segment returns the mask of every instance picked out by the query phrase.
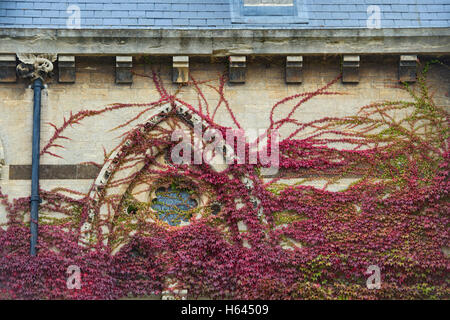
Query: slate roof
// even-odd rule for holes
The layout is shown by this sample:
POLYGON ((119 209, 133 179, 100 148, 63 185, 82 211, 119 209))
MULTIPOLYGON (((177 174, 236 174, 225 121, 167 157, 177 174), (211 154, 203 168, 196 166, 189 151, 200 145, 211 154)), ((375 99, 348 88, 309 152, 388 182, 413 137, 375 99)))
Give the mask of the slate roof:
POLYGON ((253 24, 252 19, 241 21, 235 19, 240 0, 82 0, 65 1, 61 0, 0 0, 0 28, 66 28, 67 20, 71 13, 66 11, 70 5, 77 5, 80 9, 80 15, 81 29, 188 29, 251 29, 255 28, 320 29, 366 28, 368 15, 367 10, 370 5, 378 5, 381 11, 381 28, 417 28, 450 27, 450 0, 295 0, 301 7, 302 18, 296 22, 282 16, 273 16, 253 24))

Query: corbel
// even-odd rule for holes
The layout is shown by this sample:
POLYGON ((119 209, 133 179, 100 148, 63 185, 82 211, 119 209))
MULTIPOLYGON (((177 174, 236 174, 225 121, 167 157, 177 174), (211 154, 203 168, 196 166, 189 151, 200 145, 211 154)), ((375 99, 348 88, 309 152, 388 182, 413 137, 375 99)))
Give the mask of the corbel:
POLYGON ((286 83, 302 83, 303 79, 303 56, 287 56, 286 59, 286 70, 285 79, 286 83))
POLYGON ((401 55, 400 57, 399 68, 399 81, 402 82, 415 82, 417 78, 417 55, 401 55))
POLYGON ((342 68, 342 82, 345 83, 358 83, 360 79, 359 73, 360 61, 360 56, 358 55, 344 55, 343 57, 342 68))
POLYGON ((188 83, 189 79, 189 57, 187 56, 173 56, 173 58, 172 79, 173 83, 184 84, 188 83))
POLYGON ((75 56, 63 55, 58 55, 58 82, 63 83, 74 83, 76 79, 75 64, 75 56))
POLYGON ((130 84, 133 82, 133 78, 131 70, 132 70, 132 63, 133 61, 132 56, 116 56, 116 65, 115 82, 118 84, 130 84))
POLYGON ((246 73, 246 57, 244 56, 230 56, 229 59, 229 82, 232 83, 245 83, 246 73))
POLYGON ((0 82, 7 82, 11 83, 17 81, 16 68, 16 55, 14 54, 1 54, 0 57, 0 82))

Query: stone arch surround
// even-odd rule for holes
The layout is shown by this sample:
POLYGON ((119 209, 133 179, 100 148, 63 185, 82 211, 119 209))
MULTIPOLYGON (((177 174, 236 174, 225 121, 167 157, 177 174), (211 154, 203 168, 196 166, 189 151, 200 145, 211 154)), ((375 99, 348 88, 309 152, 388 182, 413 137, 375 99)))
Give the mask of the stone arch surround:
MULTIPOLYGON (((115 194, 122 194, 128 189, 129 183, 126 183, 119 186, 111 187, 106 187, 111 176, 120 166, 120 161, 116 161, 120 156, 124 156, 124 149, 130 145, 132 141, 125 141, 124 144, 113 152, 103 166, 95 181, 90 195, 96 202, 100 204, 98 212, 90 211, 88 218, 81 227, 81 234, 79 243, 82 245, 86 243, 94 231, 92 227, 97 214, 100 221, 105 221, 111 218, 108 213, 108 204, 102 202, 102 198, 115 194)), ((195 112, 184 106, 174 106, 167 104, 154 110, 154 111, 144 123, 140 130, 149 130, 166 119, 169 114, 174 111, 176 116, 185 121, 192 127, 196 124, 201 124, 203 128, 207 128, 211 125, 195 112)), ((143 168, 143 164, 137 164, 134 166, 130 166, 126 170, 122 170, 120 174, 125 177, 137 173, 143 168)), ((234 149, 230 146, 224 143, 222 147, 226 153, 230 158, 234 158, 234 149)), ((103 227, 101 231, 103 238, 104 245, 108 244, 108 236, 109 230, 103 227)), ((251 193, 253 189, 253 185, 250 179, 244 177, 243 182, 251 193)), ((250 197, 257 203, 261 203, 255 194, 250 197)), ((238 201, 236 205, 238 209, 242 204, 238 201)), ((262 207, 258 214, 262 216, 262 207)), ((218 168, 218 171, 222 171, 225 168, 218 168)))

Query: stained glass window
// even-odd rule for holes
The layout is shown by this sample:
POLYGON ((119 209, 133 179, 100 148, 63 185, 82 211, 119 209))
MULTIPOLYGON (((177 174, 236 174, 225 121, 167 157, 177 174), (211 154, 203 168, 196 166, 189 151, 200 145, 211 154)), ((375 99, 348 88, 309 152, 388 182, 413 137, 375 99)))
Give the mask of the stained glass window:
POLYGON ((152 199, 152 209, 156 211, 160 220, 165 221, 170 225, 173 226, 179 225, 182 221, 186 222, 190 219, 192 212, 191 210, 197 207, 199 205, 189 190, 173 186, 169 187, 161 187, 157 189, 155 193, 156 197, 152 199))

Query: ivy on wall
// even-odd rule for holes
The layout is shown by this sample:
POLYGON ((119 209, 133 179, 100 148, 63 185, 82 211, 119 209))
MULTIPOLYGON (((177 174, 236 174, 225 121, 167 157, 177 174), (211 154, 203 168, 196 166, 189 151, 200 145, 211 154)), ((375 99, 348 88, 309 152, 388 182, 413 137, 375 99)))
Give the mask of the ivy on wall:
MULTIPOLYGON (((29 257, 29 230, 26 218, 29 213, 29 198, 10 200, 0 191, 0 200, 8 213, 7 230, 0 230, 0 298, 15 299, 108 299, 155 294, 167 289, 167 279, 177 279, 172 290, 187 289, 190 297, 207 296, 214 298, 259 299, 449 299, 448 276, 450 265, 441 248, 449 247, 449 184, 448 115, 443 107, 435 104, 426 84, 427 64, 415 87, 403 85, 412 98, 407 101, 382 101, 361 107, 357 115, 346 117, 330 117, 303 123, 293 115, 302 105, 318 96, 340 94, 330 90, 339 77, 318 90, 292 95, 276 103, 271 110, 269 131, 289 125, 294 130, 280 142, 280 167, 283 174, 307 171, 316 174, 333 171, 327 178, 327 186, 352 173, 361 177, 343 191, 334 192, 301 184, 283 184, 280 177, 267 181, 259 174, 262 164, 250 165, 231 164, 224 172, 216 172, 207 164, 191 166, 158 163, 159 151, 172 147, 166 127, 158 125, 140 125, 126 133, 124 139, 115 150, 120 150, 115 160, 120 163, 102 188, 92 187, 86 195, 67 190, 41 191, 42 198, 38 257, 29 257), (137 202, 129 196, 136 179, 152 188, 155 182, 184 181, 199 194, 208 193, 210 201, 195 208, 199 213, 195 218, 185 217, 191 224, 182 227, 149 219, 152 203, 137 202), (68 290, 66 269, 71 265, 78 265, 82 270, 81 289, 68 290), (366 287, 366 270, 372 264, 381 268, 381 289, 371 290, 366 287), (91 241, 81 246, 82 226, 89 220, 93 227, 91 241), (119 171, 137 163, 142 163, 142 170, 125 177, 119 171), (107 192, 122 185, 130 185, 125 193, 112 195, 107 192), (290 108, 286 117, 277 119, 278 108, 290 108), (107 221, 101 219, 101 207, 107 203, 107 221), (286 250, 281 243, 290 241, 297 244, 286 250), (238 228, 240 222, 246 223, 246 231, 238 228), (309 132, 306 138, 298 138, 302 132, 309 132), (220 202, 219 211, 213 208, 220 202), (244 205, 236 206, 237 199, 244 205)), ((225 95, 226 74, 216 84, 191 78, 190 87, 198 93, 198 105, 193 105, 168 92, 157 74, 150 76, 159 95, 156 101, 145 104, 116 104, 97 111, 85 110, 72 115, 59 126, 54 125, 55 133, 41 153, 58 156, 55 151, 67 127, 81 123, 83 119, 119 109, 140 108, 138 115, 124 123, 123 127, 164 105, 171 105, 176 110, 166 115, 174 130, 183 119, 175 117, 177 108, 186 108, 223 134, 227 129, 214 121, 217 111, 228 112, 235 128, 241 128, 225 95), (212 89, 220 96, 215 106, 205 98, 204 87, 212 89)))

